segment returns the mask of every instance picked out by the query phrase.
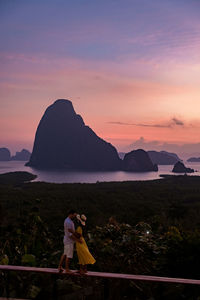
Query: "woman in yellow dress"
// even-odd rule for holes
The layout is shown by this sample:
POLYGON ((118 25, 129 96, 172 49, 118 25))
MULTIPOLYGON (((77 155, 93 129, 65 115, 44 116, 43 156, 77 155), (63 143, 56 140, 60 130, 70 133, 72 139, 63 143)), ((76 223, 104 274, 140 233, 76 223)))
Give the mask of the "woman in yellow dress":
POLYGON ((90 264, 94 264, 96 261, 92 255, 91 254, 84 239, 82 234, 83 230, 82 231, 82 226, 85 226, 86 216, 84 215, 77 215, 77 219, 79 222, 81 224, 77 227, 76 232, 77 237, 82 241, 82 243, 78 242, 76 242, 76 248, 79 262, 80 268, 79 272, 82 274, 87 273, 87 265, 90 264))

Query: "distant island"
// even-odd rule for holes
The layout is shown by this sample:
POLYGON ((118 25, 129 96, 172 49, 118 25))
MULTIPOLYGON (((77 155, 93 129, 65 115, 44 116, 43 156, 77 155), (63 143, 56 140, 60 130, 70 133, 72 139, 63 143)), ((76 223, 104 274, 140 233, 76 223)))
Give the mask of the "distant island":
POLYGON ((0 148, 0 161, 8 161, 12 160, 21 161, 28 161, 30 158, 31 154, 28 150, 24 149, 23 149, 19 152, 15 152, 17 153, 13 156, 11 156, 10 150, 7 148, 0 148))
POLYGON ((123 170, 126 171, 142 172, 151 171, 158 171, 158 166, 155 164, 153 164, 147 152, 141 149, 138 149, 125 154, 123 161, 123 170))
MULTIPOLYGON (((168 152, 166 151, 155 151, 151 150, 153 151, 147 151, 148 154, 151 160, 154 165, 174 165, 176 162, 181 161, 177 154, 168 152)), ((122 159, 124 159, 124 156, 127 154, 123 152, 119 152, 119 157, 122 159)))
POLYGON ((189 162, 200 162, 200 157, 192 157, 187 160, 189 162))
POLYGON ((7 161, 11 160, 11 154, 9 149, 7 148, 0 148, 0 161, 7 161))
POLYGON ((185 165, 181 162, 177 162, 174 166, 172 172, 177 173, 194 173, 194 169, 185 167, 185 165))
POLYGON ((181 161, 181 160, 175 153, 171 153, 166 151, 159 151, 161 152, 155 151, 148 151, 148 153, 153 163, 159 165, 173 165, 179 161, 181 161))

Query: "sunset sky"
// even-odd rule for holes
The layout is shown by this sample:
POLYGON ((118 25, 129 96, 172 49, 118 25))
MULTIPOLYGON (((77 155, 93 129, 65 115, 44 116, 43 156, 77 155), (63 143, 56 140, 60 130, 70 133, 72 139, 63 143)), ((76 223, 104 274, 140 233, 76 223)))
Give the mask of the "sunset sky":
POLYGON ((186 143, 194 144, 200 142, 200 0, 194 0, 40 0, 0 0, 0 147, 8 147, 12 152, 23 148, 32 149, 36 129, 45 109, 57 99, 62 98, 71 100, 77 113, 81 114, 85 122, 101 137, 110 142, 120 151, 137 140, 150 142, 179 144, 186 143))

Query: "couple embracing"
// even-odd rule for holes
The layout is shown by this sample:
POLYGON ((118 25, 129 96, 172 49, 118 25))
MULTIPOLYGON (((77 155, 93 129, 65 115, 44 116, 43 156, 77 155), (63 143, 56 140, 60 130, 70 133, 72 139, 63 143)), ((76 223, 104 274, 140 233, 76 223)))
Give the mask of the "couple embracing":
POLYGON ((60 260, 59 266, 58 268, 59 272, 63 272, 64 271, 63 266, 62 268, 64 262, 65 263, 65 267, 66 273, 72 273, 69 268, 70 262, 70 261, 73 257, 74 249, 74 244, 76 244, 76 249, 78 257, 80 268, 79 273, 83 274, 87 272, 87 264, 94 264, 95 260, 91 254, 83 237, 83 228, 85 225, 86 219, 87 219, 85 215, 81 215, 81 216, 76 213, 75 210, 70 210, 67 217, 64 222, 64 237, 63 241, 64 245, 64 252, 60 260), (78 224, 78 226, 76 230, 75 229, 74 220, 77 220, 78 224))

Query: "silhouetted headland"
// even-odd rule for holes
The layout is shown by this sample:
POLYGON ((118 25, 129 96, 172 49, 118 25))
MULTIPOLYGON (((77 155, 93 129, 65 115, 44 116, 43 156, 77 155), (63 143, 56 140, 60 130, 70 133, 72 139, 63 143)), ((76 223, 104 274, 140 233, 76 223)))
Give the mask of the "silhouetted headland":
POLYGON ((28 172, 19 171, 17 172, 12 172, 1 174, 0 175, 0 184, 21 184, 27 182, 29 182, 37 178, 37 176, 33 174, 28 172))

